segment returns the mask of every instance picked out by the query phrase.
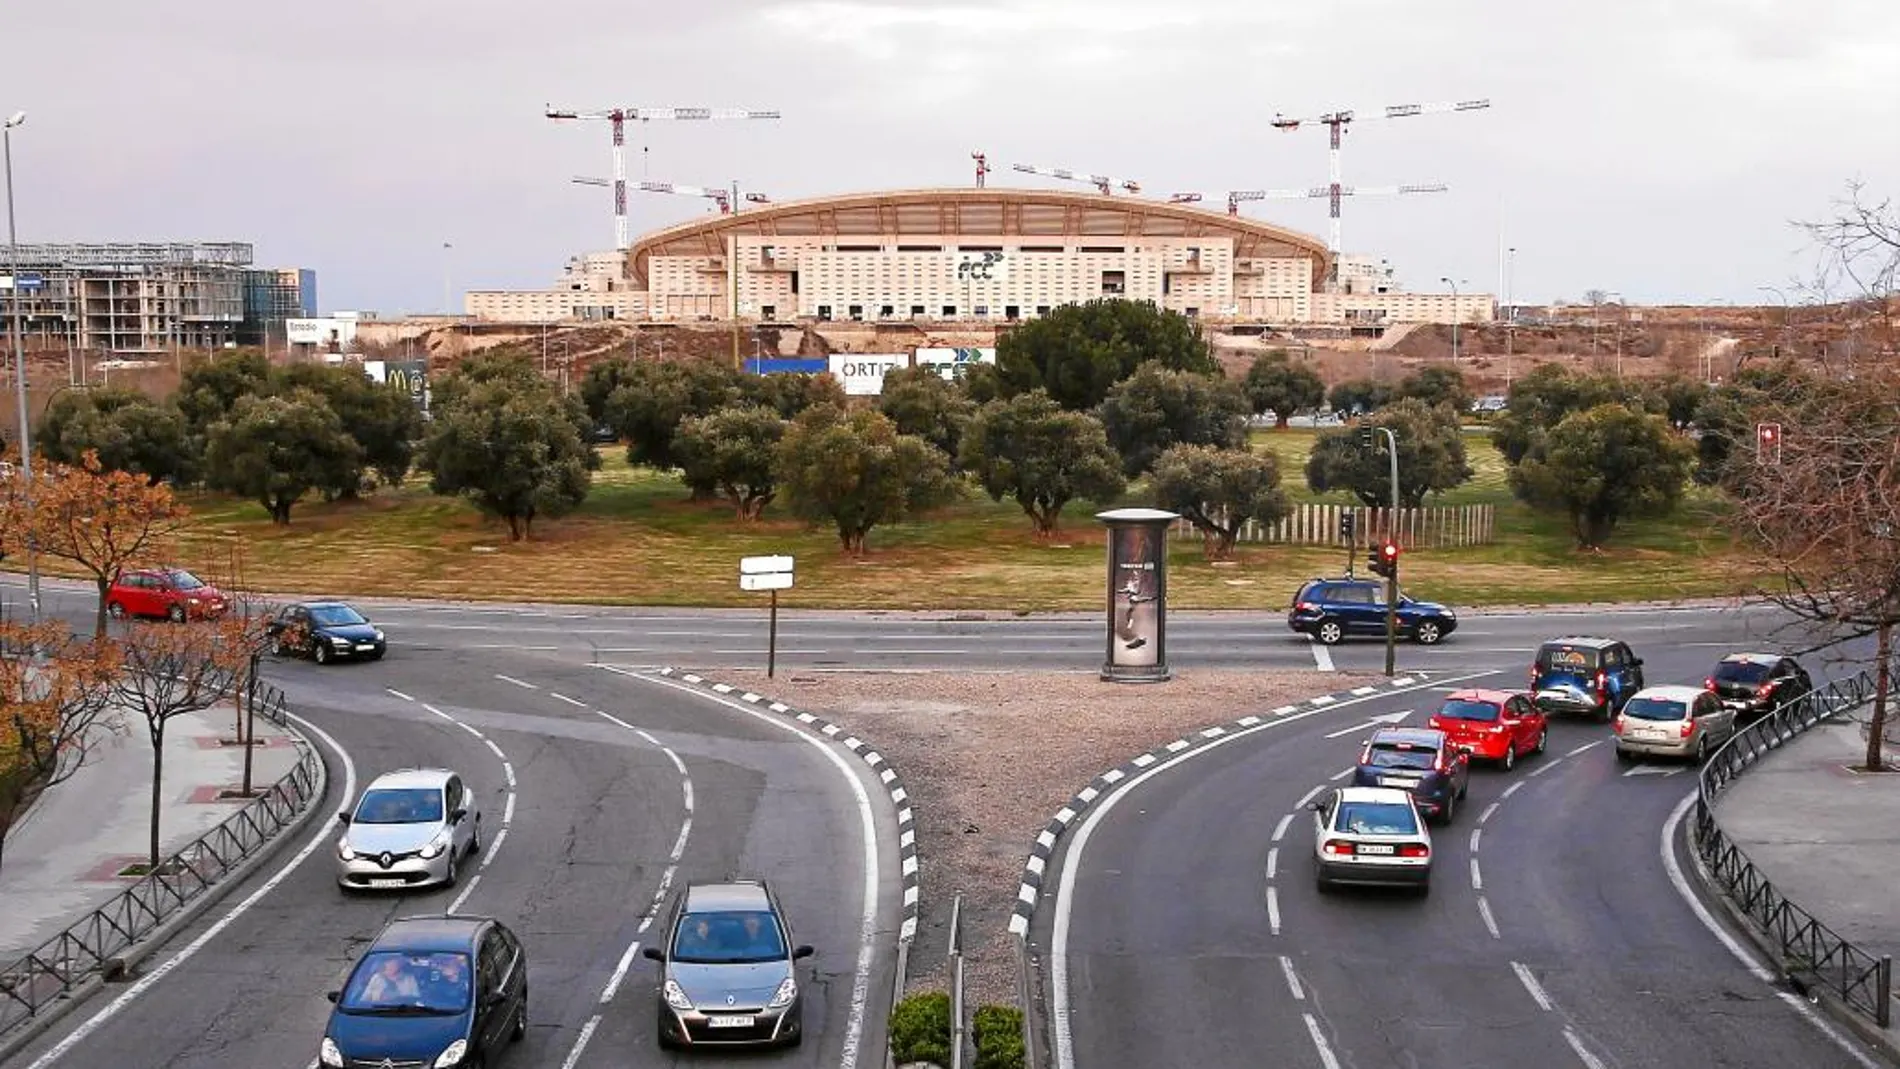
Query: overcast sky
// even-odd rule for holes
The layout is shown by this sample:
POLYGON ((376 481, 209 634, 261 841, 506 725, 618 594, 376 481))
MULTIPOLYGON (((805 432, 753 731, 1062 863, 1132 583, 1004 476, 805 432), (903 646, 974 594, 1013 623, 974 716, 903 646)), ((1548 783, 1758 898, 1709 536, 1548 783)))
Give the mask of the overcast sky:
MULTIPOLYGON (((1440 290, 1447 274, 1473 291, 1498 289, 1500 225, 1516 250, 1511 290, 1521 300, 1579 299, 1587 288, 1621 292, 1630 302, 1775 301, 1757 289, 1803 274, 1805 240, 1788 221, 1823 216, 1851 178, 1900 197, 1900 3, 1883 0, 1604 0, 1589 3, 1423 0, 679 0, 330 0, 320 3, 91 1, 11 4, 1 20, 0 112, 29 111, 12 142, 21 241, 235 240, 255 242, 260 263, 316 268, 323 310, 439 311, 446 265, 458 310, 463 289, 546 287, 573 253, 612 245, 611 193, 569 179, 610 173, 607 124, 550 122, 543 107, 692 106, 778 109, 780 121, 642 124, 629 130, 631 177, 758 190, 778 199, 882 189, 972 185, 972 149, 989 153, 992 185, 1077 186, 1009 172, 1015 161, 1137 179, 1148 196, 1198 190, 1219 211, 1229 189, 1307 187, 1327 181, 1325 129, 1272 130, 1271 117, 1488 97, 1489 111, 1361 123, 1345 138, 1344 181, 1364 185, 1445 182, 1449 193, 1347 200, 1345 247, 1390 259, 1410 288, 1440 290)), ((699 199, 634 193, 631 227, 637 233, 707 211, 699 199)), ((1325 202, 1248 204, 1244 213, 1325 236, 1325 202)))

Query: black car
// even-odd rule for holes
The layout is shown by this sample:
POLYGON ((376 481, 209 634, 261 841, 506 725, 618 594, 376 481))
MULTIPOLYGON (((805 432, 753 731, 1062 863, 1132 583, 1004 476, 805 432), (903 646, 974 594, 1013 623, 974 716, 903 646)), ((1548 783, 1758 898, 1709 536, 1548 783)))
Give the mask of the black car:
POLYGON ((516 935, 496 919, 474 916, 441 914, 407 917, 392 921, 361 955, 342 988, 327 995, 335 1005, 320 1044, 318 1063, 326 1067, 467 1067, 492 1065, 506 1042, 519 1042, 526 1032, 528 991, 526 954, 516 935))
POLYGON ((1705 681, 1705 688, 1715 694, 1723 705, 1736 711, 1738 720, 1758 718, 1785 704, 1798 700, 1812 691, 1813 685, 1808 673, 1795 658, 1769 653, 1733 653, 1723 658, 1705 681))
POLYGON ((1457 804, 1468 791, 1470 751, 1454 743, 1447 733, 1437 729, 1390 727, 1377 729, 1363 746, 1353 777, 1353 786, 1395 788, 1410 791, 1420 812, 1442 824, 1452 823, 1457 804))
POLYGON ((321 665, 339 659, 362 658, 372 660, 380 659, 386 651, 386 637, 353 607, 338 601, 299 602, 287 606, 266 627, 280 656, 289 656, 295 654, 309 656, 321 665))
MULTIPOLYGON (((1386 633, 1385 583, 1381 580, 1349 578, 1316 578, 1303 585, 1295 596, 1286 622, 1292 631, 1310 635, 1322 644, 1333 645, 1349 635, 1382 636, 1386 633)), ((1457 620, 1452 610, 1437 603, 1416 600, 1401 593, 1396 612, 1398 633, 1420 644, 1434 645, 1457 628, 1457 620)))

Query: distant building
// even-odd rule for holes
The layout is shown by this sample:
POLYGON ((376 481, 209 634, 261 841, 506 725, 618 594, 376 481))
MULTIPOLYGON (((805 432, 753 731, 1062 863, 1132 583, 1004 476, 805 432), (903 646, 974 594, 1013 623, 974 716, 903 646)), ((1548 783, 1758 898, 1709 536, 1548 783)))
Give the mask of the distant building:
POLYGON ((362 321, 374 321, 378 317, 373 313, 350 311, 339 311, 324 317, 302 317, 289 319, 284 322, 283 336, 289 350, 297 356, 356 353, 357 328, 362 321))
POLYGON ((1263 221, 1138 197, 1046 190, 964 188, 847 195, 781 203, 693 220, 642 236, 624 255, 603 254, 574 261, 557 287, 546 291, 469 293, 464 306, 475 318, 522 322, 607 318, 653 321, 735 320, 760 322, 893 321, 1011 322, 1045 315, 1055 307, 1106 297, 1145 300, 1195 319, 1262 324, 1490 321, 1496 316, 1494 296, 1404 293, 1385 260, 1342 256, 1339 286, 1325 285, 1330 253, 1321 239, 1263 221))
POLYGON ((14 286, 10 271, 0 277, 0 326, 8 326, 16 315, 30 347, 65 348, 121 356, 161 353, 176 348, 215 348, 262 341, 268 332, 281 335, 284 320, 316 305, 314 271, 253 268, 249 243, 172 243, 26 244, 17 247, 19 286, 14 286))

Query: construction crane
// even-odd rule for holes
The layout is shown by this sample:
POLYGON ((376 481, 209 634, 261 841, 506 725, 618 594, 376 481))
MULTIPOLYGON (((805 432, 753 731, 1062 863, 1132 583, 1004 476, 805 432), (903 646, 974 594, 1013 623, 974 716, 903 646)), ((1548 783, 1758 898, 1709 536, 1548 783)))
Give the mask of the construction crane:
POLYGON ((740 119, 780 119, 780 112, 764 110, 698 108, 620 108, 592 111, 557 109, 550 104, 545 107, 545 116, 552 120, 606 120, 611 123, 615 230, 615 249, 625 249, 631 244, 627 218, 626 171, 624 155, 626 121, 678 120, 685 121, 740 119))
MULTIPOLYGON (((1304 126, 1322 125, 1328 128, 1330 141, 1329 164, 1330 183, 1325 195, 1329 198, 1330 235, 1329 240, 1334 262, 1331 276, 1336 280, 1337 261, 1342 252, 1341 241, 1340 203, 1345 193, 1341 181, 1341 140, 1346 128, 1352 123, 1377 119, 1395 119, 1430 114, 1462 112, 1487 109, 1491 106, 1488 98, 1451 103, 1411 104, 1364 110, 1340 110, 1309 118, 1289 118, 1277 113, 1271 124, 1275 129, 1290 133, 1304 126)), ((1366 195, 1371 190, 1361 190, 1359 195, 1366 195)))
POLYGON ((1203 194, 1196 192, 1185 192, 1172 194, 1168 197, 1168 203, 1197 203, 1203 199, 1203 194))
POLYGON ((1138 182, 1097 175, 1086 175, 1060 168, 1050 168, 1018 163, 1012 165, 1015 171, 1089 183, 1095 186, 1103 195, 1111 195, 1114 188, 1119 188, 1131 193, 1140 193, 1141 187, 1138 182))
POLYGON ((975 174, 976 179, 975 184, 977 188, 985 188, 985 177, 990 171, 986 154, 980 151, 973 151, 970 156, 976 161, 975 174))
POLYGON ((1279 199, 1329 198, 1335 195, 1336 188, 1338 197, 1446 192, 1449 187, 1443 184, 1414 184, 1382 187, 1321 186, 1300 190, 1260 190, 1232 191, 1228 193, 1228 215, 1238 215, 1240 202, 1279 199))
MULTIPOLYGON (((731 190, 727 190, 659 182, 643 181, 637 184, 640 191, 655 192, 704 197, 715 201, 722 214, 729 214, 739 202, 759 204, 770 203, 769 195, 756 192, 737 193, 736 182, 731 190)), ((577 184, 601 187, 612 187, 612 181, 603 178, 584 176, 576 176, 571 180, 577 184)))

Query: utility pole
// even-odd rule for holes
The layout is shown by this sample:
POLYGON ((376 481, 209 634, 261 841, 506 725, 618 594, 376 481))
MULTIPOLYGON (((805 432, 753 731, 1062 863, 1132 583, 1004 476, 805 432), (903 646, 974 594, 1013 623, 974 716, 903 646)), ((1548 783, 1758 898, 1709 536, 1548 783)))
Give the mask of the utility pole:
POLYGON ((1360 432, 1361 446, 1369 450, 1375 446, 1375 435, 1384 435, 1390 464, 1390 483, 1391 503, 1384 542, 1372 551, 1370 563, 1375 572, 1387 578, 1386 603, 1386 647, 1385 674, 1390 677, 1395 675, 1397 623, 1396 606, 1399 593, 1397 578, 1397 544, 1394 537, 1400 502, 1396 437, 1392 429, 1385 427, 1362 426, 1360 432))
POLYGON ((1446 283, 1451 287, 1453 296, 1452 327, 1452 359, 1455 367, 1459 359, 1459 323, 1462 317, 1458 282, 1448 277, 1441 276, 1441 281, 1446 283))
MULTIPOLYGON (((4 155, 10 271, 8 292, 10 308, 10 339, 13 353, 22 483, 24 501, 29 511, 32 507, 35 479, 32 457, 27 389, 27 366, 21 332, 19 260, 11 161, 11 131, 25 122, 26 113, 19 110, 0 124, 0 141, 4 141, 4 155)), ((41 621, 41 603, 36 541, 29 530, 27 549, 28 598, 31 622, 36 625, 41 621)))

